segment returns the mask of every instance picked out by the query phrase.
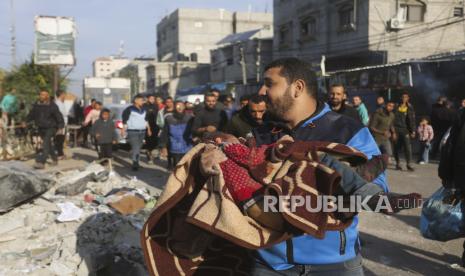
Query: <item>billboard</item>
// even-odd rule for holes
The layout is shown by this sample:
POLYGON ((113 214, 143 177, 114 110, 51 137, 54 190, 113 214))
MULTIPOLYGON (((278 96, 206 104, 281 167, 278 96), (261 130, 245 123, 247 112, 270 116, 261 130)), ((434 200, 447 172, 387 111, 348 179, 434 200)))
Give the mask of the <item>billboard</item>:
POLYGON ((51 65, 75 65, 75 56, 74 52, 75 48, 75 37, 76 35, 74 19, 70 17, 36 16, 34 21, 35 29, 35 43, 34 60, 36 64, 51 65))

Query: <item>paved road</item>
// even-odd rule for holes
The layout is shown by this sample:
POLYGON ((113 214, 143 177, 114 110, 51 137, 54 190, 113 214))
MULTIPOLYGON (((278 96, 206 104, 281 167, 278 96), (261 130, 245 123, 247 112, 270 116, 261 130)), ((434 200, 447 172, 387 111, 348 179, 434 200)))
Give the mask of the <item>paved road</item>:
MULTIPOLYGON (((360 231, 364 246, 362 251, 367 275, 465 275, 464 268, 453 268, 453 264, 460 264, 460 257, 463 250, 462 246, 464 239, 447 242, 440 242, 423 239, 419 232, 419 222, 420 208, 403 212, 394 216, 389 216, 365 212, 360 215, 360 231)), ((393 170, 388 170, 388 180, 392 191, 402 193, 417 192, 426 197, 430 196, 440 186, 437 174, 437 165, 416 166, 416 172, 400 172, 393 170)), ((154 165, 147 165, 142 158, 142 169, 137 172, 131 171, 130 162, 127 152, 120 151, 116 154, 115 163, 115 169, 119 174, 129 177, 136 177, 145 182, 150 190, 157 191, 162 188, 168 176, 168 172, 163 168, 167 164, 162 161, 154 165)), ((82 166, 96 158, 95 152, 89 149, 75 148, 68 152, 74 158, 60 162, 59 169, 75 168, 82 166)))

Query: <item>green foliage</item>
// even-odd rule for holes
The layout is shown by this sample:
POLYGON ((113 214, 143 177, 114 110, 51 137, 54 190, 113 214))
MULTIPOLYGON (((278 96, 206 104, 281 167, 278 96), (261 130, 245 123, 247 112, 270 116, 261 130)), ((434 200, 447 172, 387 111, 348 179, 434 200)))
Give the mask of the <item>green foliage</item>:
MULTIPOLYGON (((6 73, 2 82, 0 80, 4 93, 8 93, 14 90, 16 90, 15 94, 23 101, 27 104, 29 104, 35 101, 40 90, 46 90, 50 92, 50 95, 53 95, 54 70, 52 66, 39 65, 35 64, 32 57, 31 57, 30 61, 27 61, 11 71, 6 73)), ((60 89, 66 89, 66 82, 60 78, 60 89)))

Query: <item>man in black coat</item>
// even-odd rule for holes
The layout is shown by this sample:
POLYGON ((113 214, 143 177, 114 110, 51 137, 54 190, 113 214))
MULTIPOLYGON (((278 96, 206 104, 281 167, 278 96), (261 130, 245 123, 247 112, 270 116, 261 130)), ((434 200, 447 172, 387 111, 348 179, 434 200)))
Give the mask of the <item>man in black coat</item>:
POLYGON ((36 158, 36 163, 34 167, 37 169, 44 169, 47 158, 50 154, 54 167, 58 163, 56 154, 54 150, 53 139, 58 132, 61 133, 64 126, 64 122, 63 117, 59 110, 58 106, 51 100, 48 91, 42 90, 39 94, 39 99, 33 106, 27 117, 27 122, 33 122, 38 131, 43 143, 42 152, 39 153, 36 158))
POLYGON ((331 110, 335 112, 352 118, 358 122, 361 122, 360 117, 356 109, 346 104, 347 96, 344 86, 341 84, 335 84, 331 86, 329 96, 330 97, 329 104, 331 110))
POLYGON ((432 107, 431 118, 431 124, 433 128, 435 136, 433 142, 431 155, 434 159, 439 151, 439 146, 442 139, 444 135, 447 131, 452 125, 456 116, 456 112, 448 106, 448 102, 446 97, 440 96, 437 101, 432 107))

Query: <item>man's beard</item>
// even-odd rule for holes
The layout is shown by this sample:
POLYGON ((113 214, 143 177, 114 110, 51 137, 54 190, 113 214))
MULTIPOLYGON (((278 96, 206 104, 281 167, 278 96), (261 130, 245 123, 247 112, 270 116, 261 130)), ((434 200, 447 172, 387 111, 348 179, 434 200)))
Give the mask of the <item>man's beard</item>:
POLYGON ((285 120, 285 114, 293 107, 294 103, 294 101, 291 95, 290 87, 288 87, 285 92, 281 97, 277 99, 273 102, 268 98, 267 99, 267 110, 271 115, 273 117, 280 120, 285 120))

